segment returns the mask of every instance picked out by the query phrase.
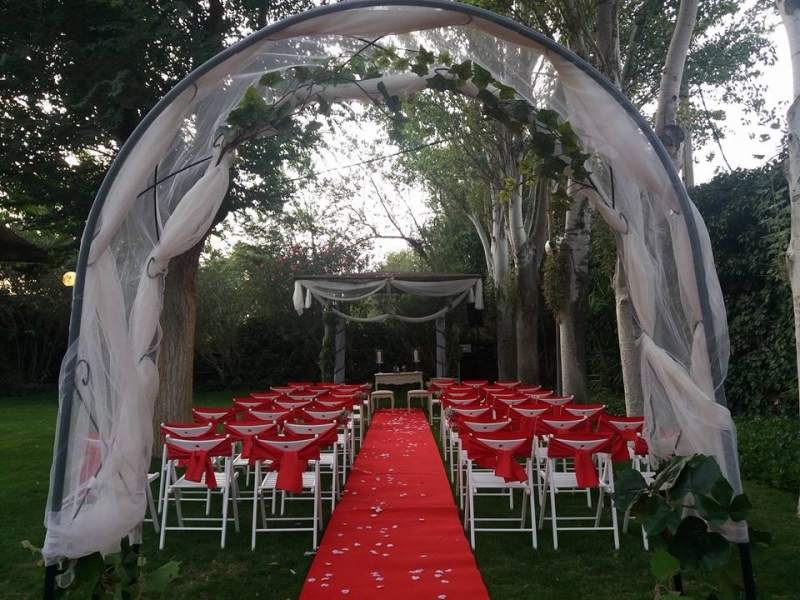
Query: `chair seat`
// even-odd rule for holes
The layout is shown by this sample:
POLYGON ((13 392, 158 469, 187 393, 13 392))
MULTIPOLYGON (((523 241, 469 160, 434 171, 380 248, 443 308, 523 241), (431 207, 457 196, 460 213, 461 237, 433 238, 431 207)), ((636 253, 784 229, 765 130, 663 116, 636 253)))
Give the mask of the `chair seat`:
MULTIPOLYGON (((260 489, 275 489, 277 483, 278 473, 273 471, 266 474, 259 486, 260 489)), ((316 476, 314 472, 309 471, 302 474, 302 485, 304 489, 313 490, 316 488, 316 476)), ((320 463, 324 464, 321 458, 320 463)))
POLYGON ((502 478, 497 476, 490 472, 479 472, 473 471, 471 479, 473 486, 479 488, 528 489, 528 484, 525 482, 507 482, 502 478))
MULTIPOLYGON (((183 474, 177 481, 170 483, 170 489, 178 488, 183 489, 208 489, 205 481, 206 479, 204 474, 199 482, 188 481, 183 474)), ((216 488, 211 489, 228 487, 228 478, 225 472, 215 472, 216 488)), ((235 472, 232 477, 232 480, 236 480, 239 474, 235 472)))

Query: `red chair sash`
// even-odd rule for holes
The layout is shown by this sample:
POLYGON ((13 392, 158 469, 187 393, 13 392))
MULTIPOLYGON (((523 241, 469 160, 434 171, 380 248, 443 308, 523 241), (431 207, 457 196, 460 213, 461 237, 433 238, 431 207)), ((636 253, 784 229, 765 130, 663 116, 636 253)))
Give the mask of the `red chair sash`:
MULTIPOLYGON (((555 436, 548 440, 547 453, 548 458, 573 458, 576 478, 578 485, 585 488, 599 486, 599 480, 593 456, 596 452, 608 452, 612 450, 613 438, 609 436, 593 437, 586 437, 584 441, 599 440, 589 448, 580 449, 555 436)), ((582 441, 580 437, 574 436, 570 440, 582 441)))
POLYGON ((515 460, 515 456, 528 456, 531 445, 525 440, 510 450, 499 450, 473 437, 468 437, 467 442, 467 456, 482 468, 492 469, 495 475, 504 479, 507 483, 515 481, 526 482, 528 477, 524 468, 515 460), (520 452, 527 447, 528 452, 520 452))
POLYGON ((277 489, 299 494, 303 490, 302 477, 307 468, 309 460, 319 460, 320 454, 320 448, 318 440, 297 451, 286 451, 275 447, 254 437, 249 461, 251 465, 261 461, 271 461, 268 470, 278 472, 276 484, 277 489))
POLYGON ((207 489, 212 489, 217 486, 217 482, 211 458, 217 456, 223 456, 230 453, 230 440, 225 440, 216 446, 211 450, 186 449, 172 444, 167 444, 169 459, 178 461, 178 466, 186 469, 184 476, 187 481, 196 482, 201 482, 204 474, 207 489))

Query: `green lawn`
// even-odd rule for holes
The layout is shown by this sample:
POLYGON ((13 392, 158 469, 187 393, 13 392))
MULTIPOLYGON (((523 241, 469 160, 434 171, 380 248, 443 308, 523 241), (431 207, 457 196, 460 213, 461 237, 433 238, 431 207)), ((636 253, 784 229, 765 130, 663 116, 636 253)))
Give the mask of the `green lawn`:
MULTIPOLYGON (((629 533, 622 536, 620 551, 614 552, 610 533, 560 534, 560 549, 554 551, 547 528, 540 536, 540 550, 532 551, 527 534, 479 534, 476 555, 480 570, 494 600, 644 599, 652 598, 653 580, 649 573, 650 554, 643 551, 638 528, 633 524, 629 533)), ((264 598, 269 600, 296 599, 313 557, 304 555, 310 546, 310 534, 260 535, 255 553, 250 550, 250 510, 247 502, 242 505, 242 532, 229 531, 227 549, 219 550, 219 534, 169 532, 165 551, 159 552, 152 528, 146 523, 144 553, 152 567, 173 559, 181 562, 182 577, 169 591, 167 598, 186 599, 264 598)), ((4 457, 0 471, 0 538, 0 599, 41 598, 43 589, 33 556, 19 545, 25 539, 40 547, 44 536, 43 515, 46 502, 57 405, 53 397, 39 396, 23 398, 0 398, 0 451, 4 457)), ((755 507, 751 520, 753 526, 773 533, 773 548, 754 550, 754 563, 759 597, 777 600, 800 599, 800 586, 793 579, 800 555, 800 522, 795 518, 796 496, 750 482, 745 488, 755 507)), ((235 393, 198 394, 197 405, 228 405, 235 393)))

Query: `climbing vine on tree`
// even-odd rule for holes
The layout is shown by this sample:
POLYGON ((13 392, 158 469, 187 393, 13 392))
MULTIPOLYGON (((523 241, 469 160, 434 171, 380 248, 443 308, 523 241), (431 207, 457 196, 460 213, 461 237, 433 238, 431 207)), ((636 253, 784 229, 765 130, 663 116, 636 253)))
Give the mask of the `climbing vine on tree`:
MULTIPOLYGON (((437 55, 421 46, 415 51, 399 51, 391 47, 369 46, 357 52, 344 54, 321 61, 312 66, 298 66, 266 73, 260 78, 258 86, 250 86, 219 130, 229 148, 234 148, 252 138, 289 132, 305 109, 314 105, 319 116, 330 116, 332 100, 340 86, 357 86, 389 118, 393 126, 388 136, 395 141, 402 141, 402 127, 408 120, 403 108, 415 99, 413 95, 402 97, 391 91, 393 78, 410 72, 423 79, 425 89, 465 95, 479 101, 483 115, 504 125, 514 135, 529 136, 530 150, 522 160, 521 173, 531 180, 542 178, 555 182, 551 203, 554 208, 566 208, 575 185, 594 187, 586 163, 589 157, 569 122, 561 119, 556 111, 535 106, 519 95, 515 89, 499 81, 486 69, 469 59, 455 63, 447 51, 437 55), (265 100, 264 95, 273 97, 271 101, 265 100)), ((501 200, 508 201, 518 181, 508 180, 500 191, 501 200)), ((317 119, 308 119, 304 126, 306 130, 316 131, 323 126, 317 119)))

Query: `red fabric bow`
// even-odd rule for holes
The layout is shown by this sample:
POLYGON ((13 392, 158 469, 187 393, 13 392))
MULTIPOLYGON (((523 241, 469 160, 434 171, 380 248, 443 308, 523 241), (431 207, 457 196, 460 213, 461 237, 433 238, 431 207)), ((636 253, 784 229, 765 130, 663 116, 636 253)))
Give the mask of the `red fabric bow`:
POLYGON ((527 446, 525 441, 510 450, 498 450, 471 436, 467 441, 467 456, 480 467, 493 470, 495 475, 504 479, 507 483, 515 481, 526 482, 528 478, 526 471, 515 459, 519 452, 527 446))
MULTIPOLYGON (((210 489, 216 488, 217 483, 213 466, 207 452, 202 450, 193 450, 185 463, 186 468, 185 477, 187 481, 197 482, 201 482, 204 474, 206 486, 210 489)), ((180 462, 178 466, 184 466, 180 462)))
MULTIPOLYGON (((577 483, 581 488, 599 487, 599 480, 593 457, 594 452, 608 450, 597 445, 589 449, 578 449, 567 443, 560 440, 556 437, 549 439, 547 452, 548 458, 573 458, 577 483)), ((606 446, 609 442, 605 442, 602 446, 606 446)))
POLYGON ((276 483, 277 489, 295 493, 299 493, 303 491, 302 476, 308 466, 308 460, 318 460, 320 456, 318 442, 312 443, 298 451, 286 451, 254 438, 249 458, 250 465, 260 461, 271 461, 269 471, 279 471, 276 483))

